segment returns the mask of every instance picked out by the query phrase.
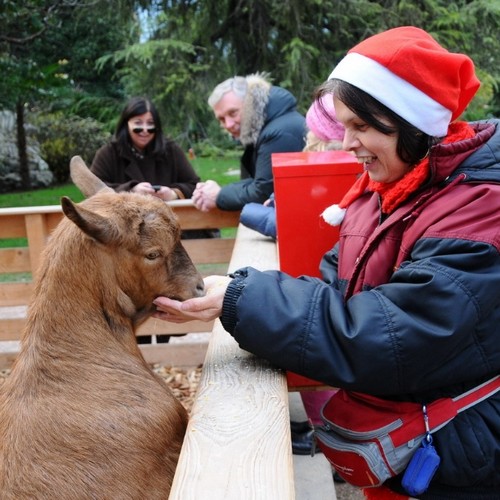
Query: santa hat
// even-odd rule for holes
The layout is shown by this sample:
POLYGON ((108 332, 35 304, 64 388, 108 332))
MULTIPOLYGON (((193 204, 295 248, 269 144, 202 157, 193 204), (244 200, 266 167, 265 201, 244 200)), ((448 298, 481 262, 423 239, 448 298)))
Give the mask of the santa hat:
POLYGON ((333 103, 333 94, 326 94, 319 99, 314 101, 307 112, 306 117, 306 124, 309 130, 313 132, 316 137, 325 142, 335 140, 342 141, 343 139, 345 130, 342 124, 337 120, 333 103))
POLYGON ((451 53, 438 44, 427 32, 415 27, 407 26, 392 29, 373 36, 363 41, 350 50, 335 68, 328 78, 342 80, 364 91, 420 130, 433 137, 442 137, 446 135, 449 123, 458 118, 465 109, 479 88, 480 83, 475 74, 473 61, 467 56, 459 53, 451 53))

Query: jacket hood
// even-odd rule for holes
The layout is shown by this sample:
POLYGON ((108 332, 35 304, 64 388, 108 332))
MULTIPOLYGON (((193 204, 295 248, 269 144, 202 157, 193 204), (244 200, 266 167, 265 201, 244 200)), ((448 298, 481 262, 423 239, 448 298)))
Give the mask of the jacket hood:
POLYGON ((440 182, 444 180, 452 180, 459 175, 465 175, 466 182, 500 182, 500 129, 499 125, 500 121, 495 119, 469 123, 477 133, 474 137, 450 144, 438 144, 432 148, 430 162, 434 182, 440 182))
POLYGON ((458 174, 465 173, 467 182, 487 182, 500 183, 500 120, 495 119, 481 121, 471 123, 477 132, 477 137, 481 138, 484 142, 478 149, 467 158, 463 162, 454 174, 458 174))
POLYGON ((256 74, 247 77, 248 87, 242 110, 241 131, 239 140, 245 146, 256 144, 259 136, 264 126, 270 121, 291 111, 295 110, 297 102, 294 96, 288 91, 280 87, 272 86, 262 75, 256 74))

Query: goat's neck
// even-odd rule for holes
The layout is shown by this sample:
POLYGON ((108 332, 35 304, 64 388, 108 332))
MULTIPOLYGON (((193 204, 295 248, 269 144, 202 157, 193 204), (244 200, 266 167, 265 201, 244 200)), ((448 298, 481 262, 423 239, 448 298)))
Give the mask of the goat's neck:
POLYGON ((30 308, 28 322, 31 331, 36 331, 39 336, 60 336, 66 338, 90 335, 95 331, 101 332, 107 331, 123 344, 132 345, 136 350, 135 328, 151 314, 151 308, 138 309, 129 296, 117 286, 112 271, 113 267, 99 261, 98 259, 87 259, 90 264, 86 269, 85 265, 75 267, 86 270, 79 273, 65 265, 58 265, 57 261, 42 267, 35 290, 34 299, 30 308))

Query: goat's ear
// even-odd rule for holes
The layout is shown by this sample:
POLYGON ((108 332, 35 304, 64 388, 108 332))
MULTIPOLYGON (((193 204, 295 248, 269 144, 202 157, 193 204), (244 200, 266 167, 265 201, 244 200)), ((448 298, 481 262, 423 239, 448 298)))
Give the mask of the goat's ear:
POLYGON ((68 197, 65 196, 61 198, 61 204, 64 214, 86 234, 101 243, 106 244, 117 238, 118 232, 116 227, 110 220, 83 207, 72 202, 68 197))
POLYGON ((90 197, 100 191, 104 191, 115 192, 112 188, 108 187, 105 183, 89 170, 82 158, 79 156, 74 156, 70 162, 70 171, 71 177, 75 185, 79 188, 86 198, 90 197))

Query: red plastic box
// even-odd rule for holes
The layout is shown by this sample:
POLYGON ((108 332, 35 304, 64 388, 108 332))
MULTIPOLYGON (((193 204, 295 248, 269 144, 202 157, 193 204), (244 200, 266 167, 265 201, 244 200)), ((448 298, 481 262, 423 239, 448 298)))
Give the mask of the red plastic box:
MULTIPOLYGON (((277 243, 281 270, 295 277, 302 275, 320 276, 319 265, 322 257, 338 241, 339 229, 328 224, 322 219, 321 214, 328 206, 339 202, 362 172, 362 167, 351 154, 341 151, 278 153, 272 154, 277 223, 277 243)), ((291 372, 287 372, 288 388, 315 387, 323 384, 291 372)))
POLYGON ((338 240, 339 233, 338 227, 334 227, 326 223, 321 216, 325 208, 340 201, 344 195, 362 172, 362 165, 358 164, 354 156, 343 151, 326 151, 319 152, 275 153, 272 158, 276 207, 279 261, 281 270, 295 277, 301 275, 319 276, 319 265, 322 257, 338 240))

